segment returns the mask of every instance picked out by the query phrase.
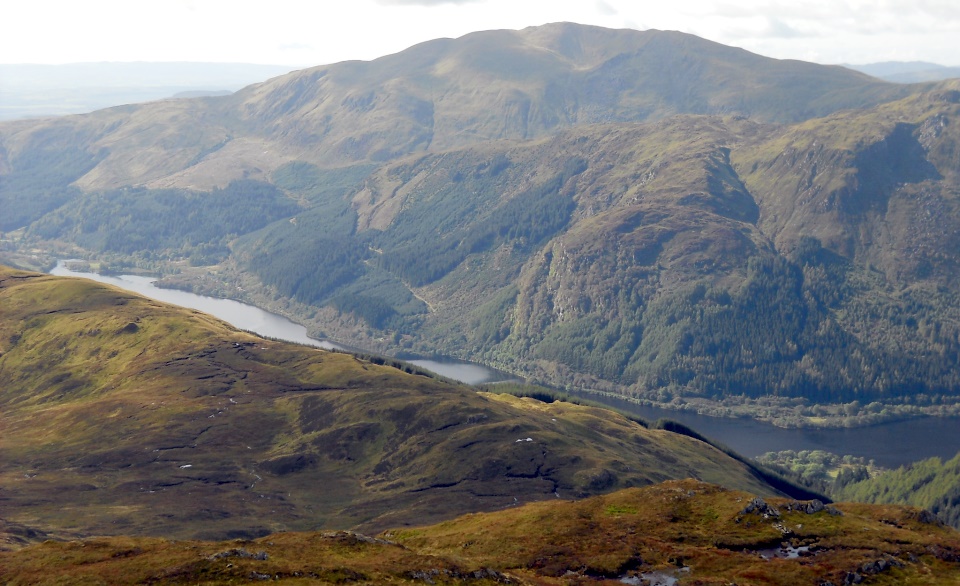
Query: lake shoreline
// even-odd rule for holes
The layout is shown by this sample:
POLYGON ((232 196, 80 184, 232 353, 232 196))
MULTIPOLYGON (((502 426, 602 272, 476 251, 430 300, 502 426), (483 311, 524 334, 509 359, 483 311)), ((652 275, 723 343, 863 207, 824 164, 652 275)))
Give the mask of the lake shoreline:
MULTIPOLYGON (((960 451, 960 417, 911 417, 904 420, 875 422, 859 427, 778 427, 768 422, 743 416, 717 416, 702 413, 702 406, 691 398, 684 398, 684 403, 671 402, 665 408, 656 406, 654 402, 639 398, 633 400, 613 393, 591 389, 567 393, 627 411, 651 422, 661 418, 671 419, 695 429, 698 433, 751 458, 770 452, 786 450, 821 450, 841 455, 851 455, 875 460, 883 466, 891 468, 935 456, 948 459, 960 451)), ((194 308, 214 315, 241 329, 276 339, 289 339, 289 336, 275 336, 261 331, 260 324, 281 325, 287 332, 291 329, 304 338, 291 341, 317 347, 324 342, 308 337, 306 327, 287 318, 254 305, 223 297, 215 298, 173 288, 156 287, 153 277, 137 276, 105 276, 94 274, 72 274, 60 262, 51 274, 85 277, 112 284, 163 301, 172 302, 160 297, 170 295, 187 296, 190 301, 207 303, 211 301, 239 312, 241 323, 236 323, 201 307, 194 308)), ((360 351, 359 354, 378 355, 393 361, 386 353, 360 351)), ((495 371, 482 365, 456 361, 489 372, 495 371)), ((491 379, 467 384, 490 383, 491 379)), ((406 360, 416 368, 423 368, 414 362, 406 360)))
MULTIPOLYGON (((619 399, 644 407, 659 409, 678 415, 684 413, 721 419, 757 421, 783 429, 853 429, 927 417, 942 418, 960 417, 960 402, 934 405, 881 404, 810 404, 794 398, 767 397, 756 399, 730 395, 721 401, 694 396, 672 396, 668 401, 659 401, 652 396, 634 396, 585 383, 574 389, 547 381, 539 383, 566 392, 619 399)), ((120 271, 92 272, 96 263, 72 259, 57 261, 56 267, 69 266, 88 269, 97 276, 119 278, 126 274, 153 279, 154 288, 243 304, 280 317, 303 328, 311 341, 287 340, 291 342, 336 349, 357 354, 375 355, 408 363, 467 384, 483 384, 491 382, 537 380, 528 378, 529 373, 512 371, 512 369, 474 362, 453 356, 438 356, 434 351, 394 347, 382 339, 351 339, 350 343, 333 342, 333 338, 341 338, 316 329, 316 319, 303 319, 302 307, 271 303, 269 297, 245 283, 238 283, 230 276, 222 275, 220 280, 209 281, 190 271, 176 275, 159 274, 141 271, 120 271), (457 377, 443 365, 449 363, 461 364, 471 371, 465 380, 457 377), (484 376, 480 370, 490 371, 490 376, 484 376)))
POLYGON ((205 295, 171 286, 153 275, 120 273, 109 271, 105 273, 94 273, 89 262, 76 260, 59 260, 48 274, 90 279, 112 285, 161 301, 206 312, 240 329, 270 339, 358 355, 379 356, 385 360, 401 362, 446 378, 469 385, 497 382, 514 379, 511 375, 486 366, 448 357, 424 357, 413 355, 401 358, 350 346, 308 333, 307 327, 282 314, 242 301, 224 296, 205 295))
POLYGON ((846 415, 812 417, 797 413, 798 409, 834 408, 843 409, 850 404, 804 404, 800 407, 776 406, 771 408, 773 414, 765 415, 757 412, 757 406, 752 400, 736 397, 733 401, 745 401, 741 404, 735 404, 731 401, 708 400, 697 397, 661 402, 641 397, 632 397, 609 391, 590 390, 566 391, 587 396, 599 396, 619 399, 644 407, 659 409, 670 412, 695 414, 701 416, 735 420, 740 419, 763 422, 784 429, 856 429, 891 423, 928 418, 960 418, 960 403, 921 406, 896 404, 877 404, 881 412, 861 411, 846 415))
POLYGON ((765 421, 743 417, 719 417, 688 410, 666 409, 629 400, 611 393, 569 392, 571 399, 582 399, 624 411, 652 423, 660 419, 669 419, 687 426, 713 441, 749 458, 755 458, 769 452, 819 450, 839 455, 850 455, 874 460, 885 468, 894 468, 932 457, 939 457, 945 462, 960 453, 960 416, 919 416, 861 425, 857 427, 779 427, 765 421))
MULTIPOLYGON (((798 399, 772 396, 754 399, 734 395, 726 397, 721 401, 684 393, 674 394, 664 401, 658 400, 659 390, 649 391, 641 396, 631 397, 629 388, 581 374, 569 373, 569 377, 557 378, 558 374, 541 371, 535 368, 520 368, 515 364, 475 363, 455 355, 445 355, 443 359, 480 365, 503 374, 498 380, 519 379, 564 391, 568 389, 591 394, 608 394, 675 413, 693 413, 711 417, 737 420, 745 418, 785 429, 850 429, 909 419, 929 417, 960 417, 960 399, 951 404, 911 405, 903 403, 883 404, 878 403, 810 404, 798 399)), ((166 275, 158 285, 201 294, 240 298, 246 303, 284 316, 311 329, 313 335, 326 339, 349 340, 349 346, 361 352, 394 357, 428 357, 436 354, 435 349, 412 340, 399 344, 387 339, 365 335, 363 324, 334 314, 332 309, 310 307, 288 299, 277 298, 249 275, 234 267, 222 265, 215 276, 205 271, 185 271, 177 275, 166 275)), ((491 381, 477 381, 469 384, 478 384, 491 381)))

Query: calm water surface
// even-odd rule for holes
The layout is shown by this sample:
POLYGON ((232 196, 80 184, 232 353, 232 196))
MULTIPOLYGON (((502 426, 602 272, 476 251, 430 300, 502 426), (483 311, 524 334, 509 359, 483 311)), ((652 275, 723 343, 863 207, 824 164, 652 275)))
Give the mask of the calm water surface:
POLYGON ((155 287, 154 278, 131 275, 106 276, 93 273, 70 271, 62 261, 49 273, 54 275, 80 277, 115 286, 160 301, 205 312, 225 321, 238 328, 255 332, 261 335, 327 349, 343 349, 328 341, 315 339, 308 336, 306 328, 283 317, 237 301, 204 296, 184 291, 155 287))
POLYGON ((472 363, 450 360, 420 359, 407 360, 405 361, 438 374, 472 385, 490 382, 495 382, 515 378, 487 367, 472 363))
MULTIPOLYGON (((648 420, 667 418, 678 421, 748 457, 754 457, 770 451, 793 450, 819 450, 873 459, 881 466, 894 467, 935 456, 948 460, 960 452, 960 418, 922 418, 851 429, 785 429, 752 420, 709 417, 691 413, 640 406, 623 400, 593 395, 582 395, 587 398, 626 410, 648 420)), ((348 349, 325 340, 307 337, 306 328, 283 317, 237 301, 203 296, 183 291, 158 288, 153 283, 155 279, 132 275, 110 276, 71 271, 61 261, 51 275, 82 277, 117 286, 157 300, 209 313, 237 327, 270 337, 328 349, 348 349)), ((415 359, 408 362, 450 378, 471 384, 503 380, 509 377, 503 373, 475 364, 451 360, 415 359)))
MULTIPOLYGON (((238 301, 199 295, 190 292, 156 287, 154 278, 131 275, 107 276, 94 273, 73 271, 67 268, 63 260, 49 274, 60 276, 80 277, 115 286, 160 301, 202 311, 225 321, 238 328, 254 332, 260 335, 326 349, 356 350, 327 341, 308 337, 306 328, 284 317, 238 301)), ((475 384, 504 380, 508 375, 485 367, 461 361, 428 359, 414 359, 405 361, 446 377, 469 384, 475 384)))
POLYGON ((650 421, 666 418, 685 424, 702 435, 713 439, 748 457, 755 457, 771 451, 794 450, 821 450, 843 455, 847 454, 875 460, 877 464, 886 467, 897 467, 915 461, 937 456, 945 460, 952 458, 960 451, 960 418, 920 418, 855 428, 829 429, 786 429, 753 420, 711 417, 693 413, 642 406, 616 398, 584 394, 583 397, 628 411, 650 421))

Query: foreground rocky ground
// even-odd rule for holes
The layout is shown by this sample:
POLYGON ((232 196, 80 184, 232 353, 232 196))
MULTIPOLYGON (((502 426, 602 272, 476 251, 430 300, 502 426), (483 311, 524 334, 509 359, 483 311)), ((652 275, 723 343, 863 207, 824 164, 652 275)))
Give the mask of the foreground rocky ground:
POLYGON ((258 539, 221 542, 175 541, 153 538, 116 537, 67 542, 48 541, 0 555, 0 581, 7 584, 232 584, 275 580, 290 584, 639 584, 763 584, 835 586, 846 584, 956 584, 960 577, 960 533, 941 525, 930 515, 916 509, 852 504, 824 505, 820 502, 762 498, 687 479, 575 501, 546 501, 491 513, 471 514, 438 525, 387 531, 374 537, 346 531, 274 534, 258 539))

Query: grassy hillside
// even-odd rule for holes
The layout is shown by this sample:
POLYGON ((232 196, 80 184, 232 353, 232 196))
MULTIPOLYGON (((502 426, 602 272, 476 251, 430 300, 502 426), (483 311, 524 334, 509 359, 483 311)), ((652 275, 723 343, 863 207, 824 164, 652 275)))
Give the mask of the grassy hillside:
POLYGON ((417 152, 438 152, 498 139, 532 139, 580 124, 655 120, 678 114, 738 114, 769 122, 797 122, 847 108, 869 106, 906 96, 914 89, 884 82, 847 69, 766 58, 678 32, 615 30, 564 23, 513 31, 489 31, 423 43, 399 53, 368 62, 352 61, 315 67, 271 79, 224 97, 164 101, 109 109, 86 115, 30 122, 22 121, 0 124, 0 168, 24 166, 41 151, 78 149, 100 159, 76 184, 87 192, 131 186, 209 190, 239 179, 262 180, 291 160, 301 160, 332 169, 363 162, 383 162, 417 152))
MULTIPOLYGON (((819 403, 877 403, 876 415, 909 399, 928 409, 955 400, 960 381, 954 367, 960 348, 960 304, 956 292, 958 215, 953 157, 959 142, 949 124, 957 109, 947 85, 941 90, 867 111, 853 111, 783 130, 734 118, 678 117, 652 125, 582 127, 539 141, 494 144, 401 160, 375 171, 358 188, 348 208, 342 198, 330 199, 316 214, 277 224, 238 241, 234 249, 241 268, 255 273, 271 293, 294 298, 308 306, 335 308, 343 317, 321 312, 315 324, 328 334, 383 351, 441 352, 486 362, 554 384, 613 390, 652 400, 779 396, 819 403), (794 143, 802 140, 820 154, 803 155, 794 143)), ((824 412, 806 411, 794 421, 821 417, 824 412)))
POLYGON ((933 458, 914 463, 882 474, 878 476, 847 484, 835 492, 840 498, 871 503, 906 504, 926 509, 936 514, 942 521, 960 529, 960 454, 945 463, 939 458, 933 458))
POLYGON ((252 537, 276 531, 329 527, 370 529, 439 520, 470 511, 489 510, 534 500, 578 497, 689 476, 766 495, 775 492, 746 465, 693 438, 646 427, 606 410, 482 393, 423 375, 404 365, 377 364, 353 356, 260 339, 194 311, 172 307, 85 280, 53 277, 0 268, 0 397, 0 483, 3 487, 3 520, 39 535, 129 534, 203 538, 252 537))
POLYGON ((753 495, 687 480, 621 491, 577 502, 555 500, 483 514, 472 514, 437 525, 391 530, 374 537, 342 531, 276 534, 258 539, 215 543, 123 537, 99 538, 67 543, 47 542, 13 552, 0 552, 0 579, 11 584, 109 583, 113 584, 244 583, 271 579, 300 584, 423 584, 526 584, 530 585, 650 583, 709 584, 772 584, 788 586, 856 583, 879 584, 955 584, 960 575, 960 536, 912 508, 844 504, 824 509, 784 499, 753 501, 753 495))
POLYGON ((678 33, 622 31, 558 24, 515 31, 493 31, 428 42, 371 62, 349 62, 294 72, 223 98, 171 101, 62 119, 0 124, 0 203, 15 211, 1 219, 0 254, 23 266, 43 267, 43 253, 93 257, 115 270, 133 269, 170 275, 165 284, 246 300, 293 316, 333 340, 378 352, 454 355, 556 385, 615 392, 662 404, 696 403, 699 408, 773 418, 783 424, 843 424, 842 412, 870 420, 960 411, 960 285, 959 88, 956 81, 912 86, 889 84, 842 68, 768 59, 678 33))

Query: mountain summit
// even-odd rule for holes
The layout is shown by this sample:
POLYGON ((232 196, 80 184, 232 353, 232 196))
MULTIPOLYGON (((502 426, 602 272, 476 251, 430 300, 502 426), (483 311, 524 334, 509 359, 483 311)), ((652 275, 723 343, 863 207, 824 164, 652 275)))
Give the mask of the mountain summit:
POLYGON ((478 32, 456 39, 433 40, 369 62, 351 61, 293 72, 247 88, 231 96, 212 99, 166 101, 111 109, 88 116, 3 126, 9 138, 8 157, 16 158, 40 127, 61 136, 47 146, 81 141, 83 150, 103 158, 79 180, 79 187, 93 189, 143 184, 159 187, 207 188, 241 178, 263 178, 286 161, 301 160, 323 166, 384 161, 415 152, 437 152, 498 139, 531 139, 582 124, 653 121, 677 114, 736 114, 767 122, 797 122, 847 108, 869 106, 908 94, 910 90, 842 68, 766 58, 678 32, 619 30, 563 23, 525 29, 478 32), (136 166, 125 158, 138 151, 136 166))
POLYGON ((724 408, 773 395, 795 425, 853 412, 878 418, 941 410, 960 392, 960 271, 958 82, 906 85, 887 83, 844 68, 769 59, 676 32, 618 30, 554 23, 518 31, 490 31, 428 42, 370 62, 346 62, 294 72, 222 97, 175 100, 105 110, 88 115, 0 125, 0 227, 18 234, 7 246, 30 254, 66 245, 119 269, 131 267, 168 274, 167 283, 282 309, 337 340, 376 351, 455 355, 555 384, 611 391, 660 402, 725 401, 724 408))

